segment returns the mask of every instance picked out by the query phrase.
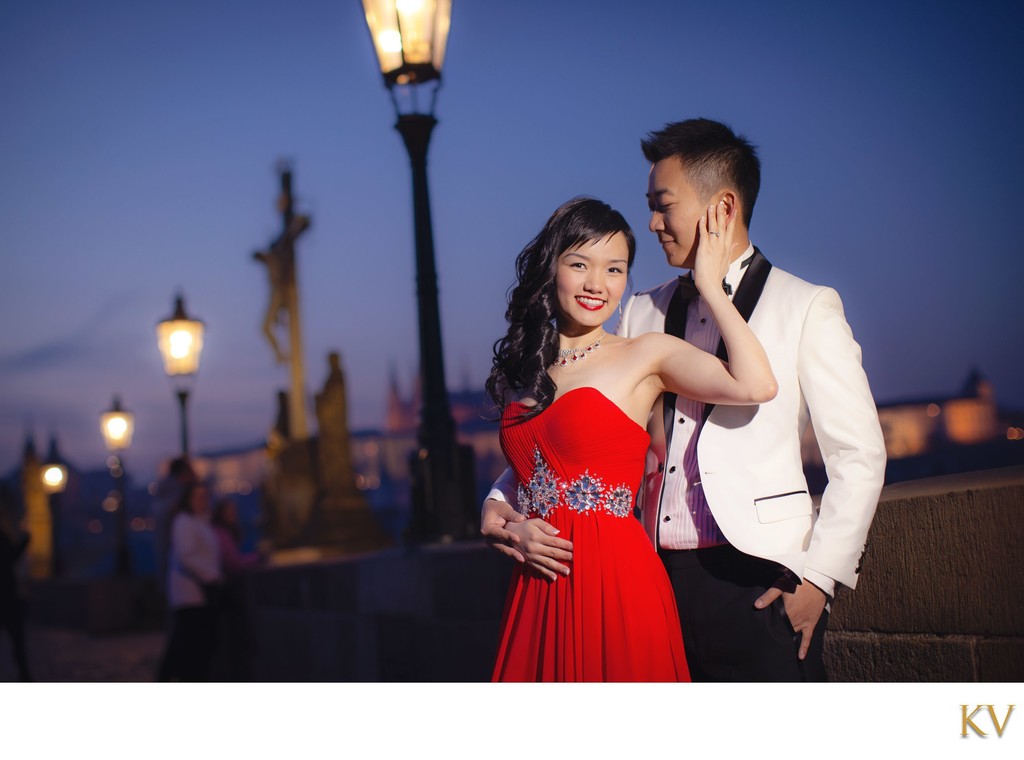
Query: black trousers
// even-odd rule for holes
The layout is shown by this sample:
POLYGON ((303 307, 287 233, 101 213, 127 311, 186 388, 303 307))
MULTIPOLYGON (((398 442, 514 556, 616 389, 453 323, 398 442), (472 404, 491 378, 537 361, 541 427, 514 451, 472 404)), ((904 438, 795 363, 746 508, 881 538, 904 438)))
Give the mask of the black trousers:
POLYGON ((157 681, 205 682, 210 680, 213 659, 218 641, 219 619, 217 610, 209 606, 180 608, 174 611, 170 637, 157 674, 157 681))
POLYGON ((754 609, 754 601, 786 573, 779 565, 741 553, 729 544, 711 548, 679 551, 658 550, 674 588, 691 678, 695 681, 768 682, 797 681, 827 681, 823 659, 823 640, 829 612, 823 612, 814 632, 809 650, 804 661, 797 658, 801 637, 790 625, 781 596, 768 609, 754 609))
POLYGON ((18 678, 22 681, 31 681, 25 642, 24 617, 20 610, 20 600, 14 599, 11 606, 19 605, 19 609, 6 617, 0 616, 0 637, 6 631, 10 634, 14 659, 18 674, 18 678))

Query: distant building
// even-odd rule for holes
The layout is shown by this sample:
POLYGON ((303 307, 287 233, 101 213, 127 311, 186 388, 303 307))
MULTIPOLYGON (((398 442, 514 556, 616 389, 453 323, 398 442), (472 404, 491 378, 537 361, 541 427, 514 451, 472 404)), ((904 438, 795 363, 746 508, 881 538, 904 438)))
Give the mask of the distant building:
MULTIPOLYGON (((387 391, 383 428, 354 430, 350 434, 353 464, 356 474, 356 485, 363 493, 382 527, 397 540, 407 524, 411 508, 411 489, 408 471, 408 457, 416 449, 421 397, 418 379, 414 379, 407 394, 403 394, 396 373, 392 371, 387 391)), ((193 458, 198 474, 212 484, 215 494, 232 496, 238 503, 241 517, 248 533, 258 530, 261 494, 259 488, 275 466, 265 443, 223 451, 205 452, 193 458)), ((449 393, 451 412, 456 425, 458 441, 472 446, 475 454, 478 497, 482 500, 492 483, 506 466, 498 441, 496 411, 484 392, 471 389, 467 382, 462 390, 449 393)))
MULTIPOLYGON (((975 369, 971 371, 960 392, 949 396, 915 398, 878 404, 878 414, 888 456, 886 483, 923 477, 1024 463, 1024 413, 999 410, 991 383, 975 369)), ((802 444, 802 455, 813 492, 825 487, 824 466, 812 426, 808 426, 802 444)))
MULTIPOLYGON (((888 456, 886 482, 1024 463, 1024 414, 999 410, 991 383, 973 370, 960 392, 949 396, 917 398, 879 404, 878 411, 888 456)), ((385 417, 381 429, 364 429, 351 432, 352 459, 356 474, 356 486, 362 491, 381 525, 397 539, 408 522, 410 509, 409 456, 417 446, 416 434, 419 422, 420 390, 415 379, 404 394, 393 371, 386 392, 385 417)), ((247 536, 254 540, 260 532, 261 486, 274 464, 264 443, 217 452, 207 452, 194 459, 199 474, 213 485, 216 494, 233 496, 239 504, 247 536)), ((482 499, 506 465, 498 440, 497 411, 484 390, 473 390, 466 381, 462 390, 448 394, 459 441, 471 445, 475 453, 478 497, 482 499)), ((811 491, 818 494, 826 483, 823 462, 810 425, 801 446, 811 491)))
MULTIPOLYGON (((353 456, 357 473, 357 485, 365 492, 375 510, 389 510, 394 513, 393 521, 396 532, 403 526, 410 510, 410 483, 408 473, 408 457, 416 448, 421 398, 418 380, 414 380, 407 395, 402 394, 396 375, 393 371, 388 388, 385 425, 382 430, 361 430, 352 432, 353 456)), ((493 482, 504 469, 506 464, 498 439, 497 412, 484 390, 473 390, 466 380, 462 390, 449 393, 449 403, 459 442, 472 446, 475 455, 478 498, 482 501, 493 482)))
POLYGON ((62 493, 46 494, 39 488, 40 458, 36 455, 34 442, 28 434, 21 464, 5 476, 13 502, 13 519, 30 537, 29 547, 35 547, 36 554, 24 557, 21 575, 40 580, 55 575, 70 579, 87 579, 112 575, 115 570, 117 509, 123 503, 127 517, 127 543, 133 574, 150 575, 154 569, 152 542, 153 521, 150 516, 149 497, 145 489, 135 485, 130 472, 124 477, 122 494, 116 491, 114 478, 108 468, 84 472, 65 459, 60 460, 67 468, 65 489, 62 493))

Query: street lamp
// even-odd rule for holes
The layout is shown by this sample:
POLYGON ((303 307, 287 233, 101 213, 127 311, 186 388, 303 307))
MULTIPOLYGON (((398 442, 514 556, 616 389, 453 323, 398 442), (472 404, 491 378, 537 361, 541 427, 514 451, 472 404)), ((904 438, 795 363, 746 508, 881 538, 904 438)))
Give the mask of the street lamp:
POLYGON ((159 348, 163 358, 165 373, 175 382, 181 420, 181 443, 182 455, 187 457, 189 453, 187 414, 187 399, 198 368, 203 345, 204 325, 200 320, 190 318, 184 310, 183 296, 179 294, 175 301, 175 310, 171 316, 159 322, 156 327, 159 348))
POLYGON ((48 495, 48 504, 51 515, 51 568, 53 577, 60 577, 63 572, 63 564, 59 549, 60 522, 60 496, 67 488, 68 469, 57 449, 56 435, 51 435, 49 449, 45 461, 40 470, 40 477, 44 493, 48 495))
POLYGON ((417 84, 440 79, 450 25, 451 0, 363 0, 363 6, 375 49, 387 86, 417 84))
POLYGON ((104 503, 104 508, 117 513, 116 526, 116 557, 115 566, 116 574, 120 576, 130 575, 131 570, 127 542, 127 519, 125 497, 125 472, 123 462, 118 453, 130 447, 134 429, 134 416, 129 412, 122 409, 119 398, 115 396, 110 410, 100 415, 100 425, 107 449, 112 453, 107 462, 115 483, 115 491, 104 503))
POLYGON ((67 471, 66 466, 54 463, 46 463, 41 470, 41 479, 44 492, 48 494, 60 494, 66 489, 67 471))
POLYGON ((365 16, 384 79, 398 115, 395 127, 402 136, 409 155, 412 171, 422 404, 417 451, 409 458, 414 497, 411 536, 417 540, 463 538, 472 534, 475 520, 473 456, 470 447, 457 445, 445 380, 435 261, 426 167, 427 151, 432 130, 438 121, 433 117, 450 24, 451 0, 363 0, 365 16), (418 90, 433 83, 427 113, 419 112, 418 90), (400 105, 400 89, 406 106, 400 105))

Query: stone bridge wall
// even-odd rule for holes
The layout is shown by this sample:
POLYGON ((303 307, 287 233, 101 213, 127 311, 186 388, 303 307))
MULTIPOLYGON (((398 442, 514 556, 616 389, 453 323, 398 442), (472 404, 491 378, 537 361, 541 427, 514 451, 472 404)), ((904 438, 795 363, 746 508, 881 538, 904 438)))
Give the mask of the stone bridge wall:
MULTIPOLYGON (((837 596, 828 635, 828 662, 832 678, 839 681, 1024 681, 1024 527, 1024 466, 896 484, 884 489, 857 590, 837 596)), ((479 542, 384 552, 268 569, 246 577, 241 611, 248 619, 236 635, 240 675, 259 681, 483 681, 489 678, 511 563, 479 542)))

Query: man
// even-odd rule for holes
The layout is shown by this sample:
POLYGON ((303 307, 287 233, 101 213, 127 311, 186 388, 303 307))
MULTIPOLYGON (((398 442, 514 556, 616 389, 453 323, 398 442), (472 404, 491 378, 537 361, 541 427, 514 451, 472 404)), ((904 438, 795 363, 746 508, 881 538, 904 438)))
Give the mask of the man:
POLYGON ((154 543, 157 582, 161 593, 166 597, 167 589, 168 566, 170 551, 171 522, 173 518, 173 513, 186 487, 197 480, 196 475, 187 457, 181 456, 171 460, 167 474, 160 480, 156 487, 152 504, 152 514, 155 522, 154 543))
POLYGON ((11 492, 5 483, 0 483, 0 640, 5 629, 10 636, 12 644, 12 652, 18 676, 21 681, 31 681, 25 639, 26 603, 19 593, 16 566, 27 548, 30 538, 27 533, 16 539, 16 531, 13 524, 13 500, 11 492))
MULTIPOLYGON (((652 440, 639 502, 642 519, 668 571, 676 595, 689 665, 694 680, 735 681, 826 680, 822 651, 828 604, 837 584, 855 587, 859 563, 884 477, 885 451, 876 409, 838 293, 831 289, 810 284, 774 267, 749 241, 748 231, 760 183, 760 167, 754 146, 722 124, 701 118, 670 124, 641 143, 651 167, 647 196, 651 213, 650 230, 657 235, 670 266, 692 270, 698 240, 697 221, 710 205, 723 204, 736 228, 730 269, 722 285, 765 348, 780 388, 774 400, 756 407, 707 406, 668 394, 654 408, 648 425, 652 440), (800 442, 808 420, 813 424, 829 478, 819 508, 814 508, 802 470, 800 442)), ((623 312, 618 334, 628 337, 664 330, 726 359, 715 322, 687 275, 633 296, 623 312)), ((520 543, 503 525, 523 518, 512 510, 514 486, 505 475, 491 492, 482 512, 482 533, 500 549, 551 579, 567 574, 572 544, 555 536, 540 521, 528 540, 520 543)))

